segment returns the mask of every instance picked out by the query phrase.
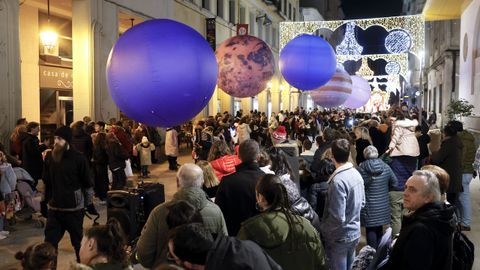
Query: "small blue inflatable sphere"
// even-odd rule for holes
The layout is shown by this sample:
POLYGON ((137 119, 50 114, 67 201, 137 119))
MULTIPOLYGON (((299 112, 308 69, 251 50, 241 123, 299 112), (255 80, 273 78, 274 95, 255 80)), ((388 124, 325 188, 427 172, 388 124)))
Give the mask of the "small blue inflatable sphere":
POLYGON ((334 51, 330 44, 321 37, 305 34, 296 37, 287 43, 280 53, 279 65, 282 75, 289 84, 301 90, 314 90, 327 83, 332 77, 336 69, 336 59, 334 51))
POLYGON ((183 123, 189 120, 199 113, 208 103, 213 93, 217 81, 218 69, 214 52, 203 36, 187 25, 169 19, 156 19, 144 22, 131 28, 122 35, 112 49, 107 64, 107 80, 111 96, 116 104, 126 115, 139 122, 158 127, 172 127, 183 123))

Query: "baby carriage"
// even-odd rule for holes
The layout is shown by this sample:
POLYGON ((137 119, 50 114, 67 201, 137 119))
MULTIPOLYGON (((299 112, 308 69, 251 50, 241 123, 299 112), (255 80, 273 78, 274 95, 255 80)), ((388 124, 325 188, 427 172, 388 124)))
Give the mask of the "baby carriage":
POLYGON ((15 174, 17 178, 17 187, 16 189, 20 197, 21 210, 17 211, 16 216, 24 220, 29 220, 35 217, 35 226, 40 228, 44 227, 45 223, 43 219, 40 215, 41 208, 40 203, 42 199, 42 193, 33 190, 34 181, 27 171, 19 167, 13 168, 15 174))

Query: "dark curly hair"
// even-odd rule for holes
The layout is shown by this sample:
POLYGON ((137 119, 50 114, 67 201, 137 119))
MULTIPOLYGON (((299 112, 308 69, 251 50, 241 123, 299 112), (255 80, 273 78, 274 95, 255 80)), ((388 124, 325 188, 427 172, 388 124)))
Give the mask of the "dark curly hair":
POLYGON ((21 261, 21 264, 24 270, 34 270, 49 269, 53 267, 55 263, 57 256, 57 252, 55 248, 51 244, 47 242, 43 242, 29 246, 24 252, 20 251, 15 254, 15 258, 21 261))
POLYGON ((126 242, 124 233, 121 227, 119 222, 115 219, 111 219, 107 221, 107 224, 92 227, 85 231, 84 236, 89 239, 95 239, 97 246, 97 250, 100 255, 106 256, 109 262, 121 263, 123 267, 128 267, 128 260, 127 255, 125 249, 126 242))

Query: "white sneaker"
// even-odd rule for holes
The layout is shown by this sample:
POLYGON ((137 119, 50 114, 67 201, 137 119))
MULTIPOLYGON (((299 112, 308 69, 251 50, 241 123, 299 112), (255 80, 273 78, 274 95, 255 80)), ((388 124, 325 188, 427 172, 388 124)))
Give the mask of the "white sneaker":
POLYGON ((0 231, 0 235, 8 236, 10 233, 9 231, 0 231))

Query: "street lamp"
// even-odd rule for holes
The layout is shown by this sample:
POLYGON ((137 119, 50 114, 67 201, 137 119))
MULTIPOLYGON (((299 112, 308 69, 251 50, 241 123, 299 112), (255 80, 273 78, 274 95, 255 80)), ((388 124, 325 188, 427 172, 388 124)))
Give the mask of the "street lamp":
POLYGON ((56 46, 58 38, 58 34, 50 28, 50 0, 47 0, 48 24, 48 25, 45 29, 45 30, 40 33, 40 39, 42 44, 47 50, 51 50, 52 49, 56 46))

